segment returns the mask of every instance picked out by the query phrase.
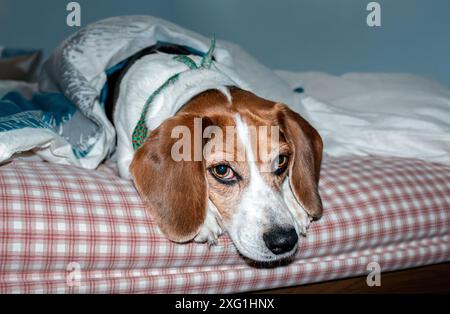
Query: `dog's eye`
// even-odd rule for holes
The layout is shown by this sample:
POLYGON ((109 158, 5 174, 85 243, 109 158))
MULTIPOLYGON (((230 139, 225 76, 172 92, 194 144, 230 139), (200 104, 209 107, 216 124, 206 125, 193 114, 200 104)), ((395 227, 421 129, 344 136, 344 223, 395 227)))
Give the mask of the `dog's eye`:
POLYGON ((277 175, 279 175, 283 173, 287 167, 288 163, 288 157, 285 155, 279 155, 277 159, 275 159, 274 164, 275 162, 274 169, 276 170, 273 172, 277 175))
POLYGON ((210 170, 210 172, 220 181, 229 182, 234 180, 236 176, 233 170, 230 166, 222 164, 214 166, 210 170))

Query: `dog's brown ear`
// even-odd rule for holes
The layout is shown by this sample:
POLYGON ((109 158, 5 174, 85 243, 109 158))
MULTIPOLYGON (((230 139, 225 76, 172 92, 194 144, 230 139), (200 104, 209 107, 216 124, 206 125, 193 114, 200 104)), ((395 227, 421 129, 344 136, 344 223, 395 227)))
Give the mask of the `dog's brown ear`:
POLYGON ((321 166, 323 145, 322 140, 318 132, 304 119, 297 113, 293 111, 284 105, 277 104, 279 110, 278 120, 286 139, 294 148, 293 159, 290 165, 289 174, 290 186, 293 193, 299 203, 309 215, 316 219, 321 218, 323 210, 321 199, 318 190, 318 184, 320 176, 320 170, 321 166))
POLYGON ((181 114, 167 120, 149 134, 143 146, 135 152, 130 168, 130 172, 136 187, 145 205, 150 211, 162 232, 172 241, 185 242, 194 238, 197 234, 206 217, 208 195, 204 161, 202 155, 203 140, 201 134, 203 129, 212 123, 206 118, 201 118, 188 114, 181 114), (202 122, 202 129, 194 131, 194 124, 200 121, 202 122), (184 145, 174 146, 175 143, 179 144, 182 139, 184 145), (180 159, 179 152, 184 158, 180 159), (194 136, 198 137, 194 142, 194 136))

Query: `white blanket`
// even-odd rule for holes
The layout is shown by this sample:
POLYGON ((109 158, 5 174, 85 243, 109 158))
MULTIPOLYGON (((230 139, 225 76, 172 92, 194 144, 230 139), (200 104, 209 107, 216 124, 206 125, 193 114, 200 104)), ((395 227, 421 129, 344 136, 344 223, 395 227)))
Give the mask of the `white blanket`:
MULTIPOLYGON (((260 64, 238 46, 218 39, 215 58, 233 72, 233 79, 263 98, 286 103, 301 114, 317 128, 325 143, 325 153, 332 156, 357 155, 380 155, 417 158, 450 165, 450 90, 430 80, 410 75, 394 74, 347 74, 339 77, 320 73, 304 73, 274 72, 260 64), (304 93, 297 93, 292 90, 300 86, 304 89, 304 93)), ((210 44, 210 39, 163 20, 149 16, 124 16, 103 20, 87 26, 64 41, 46 62, 40 77, 39 86, 41 105, 43 97, 53 97, 52 111, 36 110, 27 113, 31 122, 26 125, 20 119, 21 111, 9 116, 8 110, 3 110, 0 121, 4 126, 0 131, 0 163, 16 156, 18 152, 29 150, 47 161, 76 165, 87 168, 95 168, 115 150, 115 131, 105 114, 101 100, 107 78, 107 70, 141 50, 158 42, 168 42, 187 46, 206 53, 210 44), (68 108, 61 113, 61 106, 68 108)), ((31 96, 23 92, 19 108, 30 108, 28 101, 31 96)), ((18 99, 15 93, 5 101, 9 105, 18 99)))
POLYGON ((450 165, 450 90, 432 80, 408 74, 364 73, 351 73, 340 76, 334 76, 323 73, 313 72, 296 73, 279 71, 277 73, 294 88, 300 86, 304 89, 304 95, 298 95, 294 105, 318 130, 324 140, 324 149, 326 154, 332 156, 375 155, 414 158, 450 165))
MULTIPOLYGON (((0 163, 19 156, 20 152, 29 151, 50 162, 76 165, 86 168, 95 168, 115 150, 115 130, 105 114, 102 101, 108 71, 136 53, 159 42, 164 42, 187 46, 201 52, 206 52, 210 45, 210 39, 158 18, 147 16, 121 16, 98 21, 83 28, 62 42, 45 63, 39 79, 39 95, 20 95, 20 91, 12 90, 4 101, 5 105, 17 108, 12 114, 5 110, 0 113, 0 163), (51 110, 29 98, 52 97, 53 102, 51 110), (27 118, 27 124, 20 120, 25 114, 27 118), (58 111, 64 107, 63 115, 58 111)), ((293 94, 285 83, 271 71, 259 63, 238 46, 218 39, 214 56, 216 60, 235 74, 234 80, 244 82, 248 89, 265 98, 290 103, 293 99, 293 94)))

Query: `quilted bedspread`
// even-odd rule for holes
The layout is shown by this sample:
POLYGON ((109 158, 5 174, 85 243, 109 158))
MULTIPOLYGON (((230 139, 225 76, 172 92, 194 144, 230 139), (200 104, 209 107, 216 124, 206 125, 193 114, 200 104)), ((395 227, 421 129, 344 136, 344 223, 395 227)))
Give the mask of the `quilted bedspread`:
POLYGON ((292 262, 269 267, 253 264, 240 256, 227 235, 222 236, 217 246, 196 243, 176 244, 165 239, 144 207, 131 182, 119 178, 111 164, 92 170, 37 161, 14 160, 0 168, 0 293, 221 293, 249 291, 303 284, 345 277, 368 274, 367 265, 372 262, 378 262, 382 272, 442 262, 450 260, 450 167, 412 159, 369 157, 329 158, 324 160, 320 186, 324 207, 324 216, 310 227, 307 237, 301 238, 298 253, 292 262))

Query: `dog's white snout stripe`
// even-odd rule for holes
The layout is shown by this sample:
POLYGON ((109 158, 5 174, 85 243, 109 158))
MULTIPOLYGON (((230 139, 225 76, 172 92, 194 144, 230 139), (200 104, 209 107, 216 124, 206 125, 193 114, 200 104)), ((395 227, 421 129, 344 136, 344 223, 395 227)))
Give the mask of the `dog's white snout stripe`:
POLYGON ((249 168, 250 176, 250 181, 243 195, 241 202, 242 210, 246 211, 246 216, 255 218, 255 219, 260 221, 265 220, 270 220, 270 223, 282 223, 283 218, 282 211, 284 203, 280 195, 273 190, 265 181, 261 175, 255 157, 252 145, 252 135, 248 126, 242 119, 238 113, 235 118, 237 134, 240 141, 244 147, 246 156, 246 161, 249 168))

